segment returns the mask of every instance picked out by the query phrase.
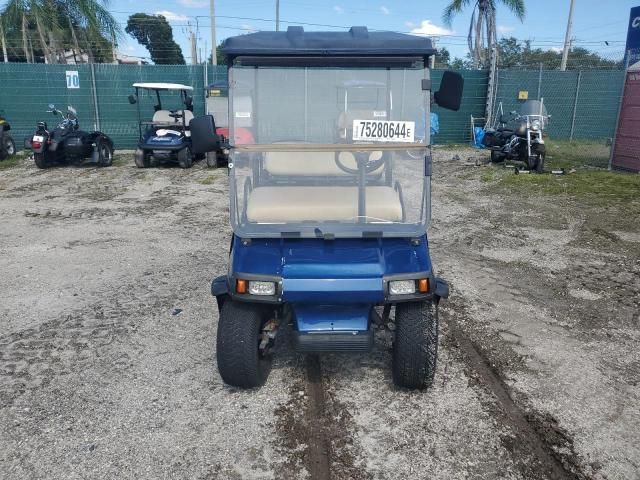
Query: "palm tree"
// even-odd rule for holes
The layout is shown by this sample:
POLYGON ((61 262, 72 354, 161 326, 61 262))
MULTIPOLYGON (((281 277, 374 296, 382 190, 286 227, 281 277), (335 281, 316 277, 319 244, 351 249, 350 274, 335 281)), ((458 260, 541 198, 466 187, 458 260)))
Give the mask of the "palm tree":
POLYGON ((91 62, 97 50, 101 58, 109 57, 102 52, 105 45, 113 45, 122 35, 121 29, 108 10, 108 0, 8 0, 0 14, 3 32, 21 32, 21 42, 26 62, 33 62, 33 45, 40 49, 47 63, 66 63, 65 51, 69 48, 78 53, 86 53, 91 62))
POLYGON ((452 0, 450 4, 446 7, 443 13, 443 21, 449 28, 455 15, 461 13, 466 6, 473 5, 473 10, 471 18, 468 37, 469 50, 475 69, 484 66, 488 66, 491 49, 497 45, 496 16, 496 7, 498 3, 502 3, 522 22, 525 17, 525 4, 524 0, 452 0))

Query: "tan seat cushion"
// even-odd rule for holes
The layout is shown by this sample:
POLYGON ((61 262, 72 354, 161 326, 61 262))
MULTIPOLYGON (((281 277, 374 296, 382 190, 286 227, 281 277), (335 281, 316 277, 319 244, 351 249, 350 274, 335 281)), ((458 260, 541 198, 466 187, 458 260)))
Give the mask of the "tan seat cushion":
MULTIPOLYGON (((358 188, 354 186, 268 186, 255 188, 249 195, 247 203, 247 217, 249 221, 261 223, 291 223, 309 221, 348 221, 353 222, 357 221, 358 211, 358 188)), ((366 208, 367 222, 402 222, 402 208, 399 195, 393 188, 385 186, 376 186, 366 188, 366 208)))
MULTIPOLYGON (((263 165, 265 170, 272 175, 277 176, 340 176, 351 175, 339 168, 335 161, 335 152, 266 152, 263 165)), ((357 167, 354 155, 350 152, 340 152, 340 159, 343 165, 349 168, 356 169, 357 167)), ((382 157, 382 152, 376 151, 370 154, 371 160, 376 160, 382 157)), ((382 164, 376 171, 371 173, 373 175, 381 174, 384 167, 382 164)))

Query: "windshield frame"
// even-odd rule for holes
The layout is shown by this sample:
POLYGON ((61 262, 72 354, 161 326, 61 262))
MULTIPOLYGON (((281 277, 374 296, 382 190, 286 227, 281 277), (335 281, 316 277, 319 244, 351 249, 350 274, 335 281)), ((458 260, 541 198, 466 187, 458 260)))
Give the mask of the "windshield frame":
MULTIPOLYGON (((235 80, 236 68, 254 68, 257 76, 261 68, 277 68, 282 65, 275 64, 275 60, 263 62, 264 66, 255 66, 243 64, 233 64, 228 67, 229 139, 232 153, 230 165, 230 214, 232 226, 235 233, 243 237, 320 238, 397 237, 418 237, 424 235, 430 221, 430 178, 431 174, 430 121, 431 91, 422 88, 425 84, 430 85, 430 71, 426 61, 418 68, 411 68, 411 70, 421 70, 420 78, 428 80, 421 87, 423 101, 422 113, 425 130, 421 143, 417 137, 411 142, 376 142, 372 141, 353 143, 266 143, 236 144, 236 127, 234 100, 237 81, 239 92, 243 90, 242 82, 235 80), (344 222, 257 223, 243 222, 237 189, 243 189, 242 184, 236 184, 234 162, 239 154, 263 154, 267 152, 364 152, 372 151, 394 152, 401 151, 424 150, 424 164, 415 174, 416 187, 420 189, 419 197, 419 219, 418 223, 396 222, 356 221, 352 223, 344 222)), ((299 69, 307 74, 316 70, 343 69, 347 66, 321 65, 291 65, 284 63, 283 68, 299 69)), ((384 66, 358 65, 348 67, 353 70, 361 69, 366 70, 379 69, 384 71, 409 69, 406 62, 384 66)), ((393 103, 401 101, 395 92, 391 93, 391 85, 388 79, 386 87, 387 113, 392 111, 393 103)), ((256 118, 257 101, 254 101, 252 116, 256 118)), ((305 102, 309 94, 305 89, 305 102)))

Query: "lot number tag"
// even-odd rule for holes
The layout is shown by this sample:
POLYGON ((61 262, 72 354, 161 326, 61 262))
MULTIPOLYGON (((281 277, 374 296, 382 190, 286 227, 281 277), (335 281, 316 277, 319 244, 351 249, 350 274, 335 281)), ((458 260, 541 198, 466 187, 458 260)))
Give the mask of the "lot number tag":
POLYGON ((415 122, 411 121, 389 121, 367 120, 353 120, 353 141, 360 141, 389 142, 401 142, 414 143, 415 122))
POLYGON ((79 81, 79 76, 78 71, 66 71, 66 80, 67 88, 70 89, 78 89, 80 88, 79 81))

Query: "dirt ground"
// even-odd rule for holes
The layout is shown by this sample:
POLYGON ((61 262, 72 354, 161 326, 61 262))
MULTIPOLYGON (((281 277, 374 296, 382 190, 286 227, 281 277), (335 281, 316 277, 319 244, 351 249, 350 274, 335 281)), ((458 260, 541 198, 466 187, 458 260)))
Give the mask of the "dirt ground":
POLYGON ((210 294, 210 280, 226 270, 229 237, 226 172, 197 165, 190 171, 173 168, 138 170, 127 155, 110 168, 62 167, 39 171, 28 158, 0 172, 0 478, 168 478, 223 479, 318 478, 351 479, 640 478, 640 224, 635 209, 562 193, 540 197, 503 183, 505 172, 492 166, 470 167, 478 153, 442 149, 435 152, 432 225, 429 231, 433 262, 452 287, 451 299, 441 305, 441 345, 435 387, 425 392, 406 392, 392 386, 390 371, 391 331, 380 328, 372 355, 306 358, 290 351, 285 330, 279 340, 274 368, 265 388, 244 392, 224 385, 215 368, 216 306, 210 294), (318 475, 318 462, 328 464, 328 474, 318 475))

